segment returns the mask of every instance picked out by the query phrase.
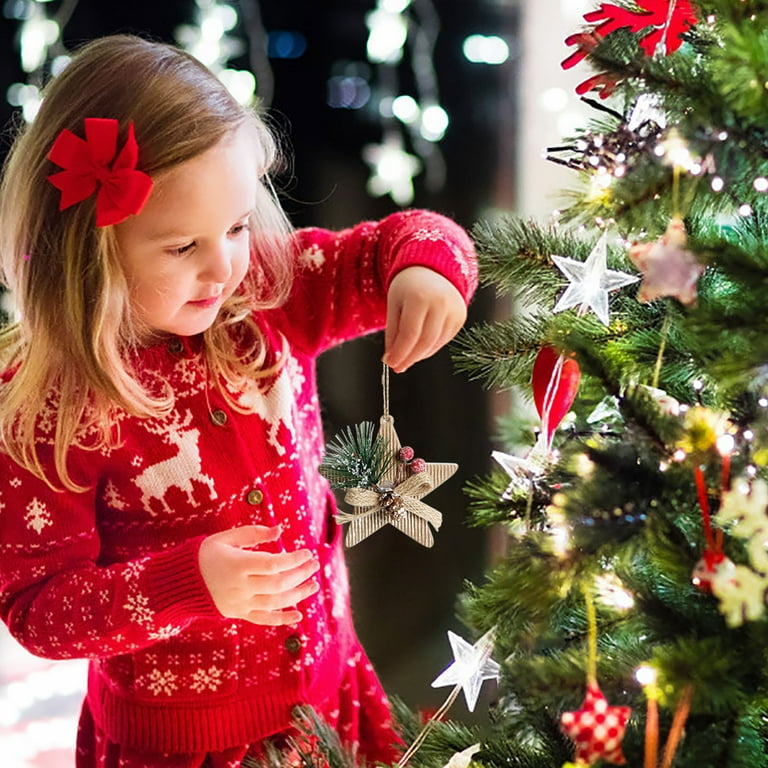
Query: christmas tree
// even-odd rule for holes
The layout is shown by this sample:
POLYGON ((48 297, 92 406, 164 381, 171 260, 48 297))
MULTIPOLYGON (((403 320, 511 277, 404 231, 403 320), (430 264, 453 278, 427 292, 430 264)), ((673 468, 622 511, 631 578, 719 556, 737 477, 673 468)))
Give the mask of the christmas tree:
MULTIPOLYGON (((478 640, 474 646, 455 636, 450 640, 458 659, 434 684, 456 684, 445 705, 426 723, 399 706, 408 750, 397 767, 569 768, 625 764, 637 768, 761 768, 768 765, 768 320, 763 305, 768 267, 768 4, 764 0, 629 0, 598 5, 568 39, 564 67, 593 67, 577 89, 595 110, 587 128, 548 150, 550 159, 572 168, 577 189, 553 221, 541 222, 505 215, 475 226, 483 282, 515 300, 511 318, 466 329, 453 348, 458 369, 495 391, 515 390, 527 396, 535 407, 511 414, 499 426, 505 449, 494 453, 498 469, 469 483, 470 525, 506 527, 509 547, 481 584, 468 586, 460 601, 460 617, 478 640), (498 675, 499 684, 488 728, 464 725, 449 707, 462 688, 472 709, 481 680, 498 675)), ((331 744, 325 752, 331 765, 350 765, 331 744)))
MULTIPOLYGON (((537 419, 509 416, 500 427, 506 444, 491 475, 469 485, 471 525, 505 525, 510 536, 507 553, 480 585, 470 585, 461 599, 461 617, 476 637, 492 631, 501 674, 489 732, 482 733, 453 722, 435 723, 410 765, 442 765, 477 740, 480 746, 455 756, 452 765, 522 768, 626 764, 635 768, 755 768, 768 765, 768 624, 765 613, 768 578, 768 322, 763 302, 768 270, 768 3, 756 0, 641 0, 599 5, 567 41, 565 67, 592 68, 578 89, 595 111, 587 129, 549 149, 549 158, 572 168, 578 189, 552 222, 521 220, 509 214, 474 228, 481 259, 481 278, 501 294, 515 297, 512 318, 467 329, 455 349, 458 368, 493 390, 517 389, 532 399, 537 419)), ((410 719, 406 737, 414 739, 421 725, 410 719)))

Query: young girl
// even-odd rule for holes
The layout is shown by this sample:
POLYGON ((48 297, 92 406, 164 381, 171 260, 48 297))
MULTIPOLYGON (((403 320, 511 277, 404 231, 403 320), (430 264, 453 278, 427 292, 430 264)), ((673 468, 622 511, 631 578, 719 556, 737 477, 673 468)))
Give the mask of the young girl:
POLYGON ((13 294, 21 319, 3 331, 0 347, 0 614, 17 640, 33 653, 52 658, 88 657, 92 662, 78 737, 77 765, 130 768, 232 766, 286 740, 299 705, 311 705, 366 761, 392 761, 395 738, 385 696, 352 628, 346 574, 333 497, 316 470, 324 451, 314 373, 316 356, 332 345, 386 326, 384 360, 397 372, 440 349, 461 327, 476 279, 472 246, 464 230, 439 215, 411 210, 337 233, 316 229, 291 232, 272 194, 268 175, 276 148, 262 120, 239 106, 210 72, 184 52, 127 35, 88 43, 50 85, 37 118, 13 144, 0 192, 0 252, 4 281, 13 294))

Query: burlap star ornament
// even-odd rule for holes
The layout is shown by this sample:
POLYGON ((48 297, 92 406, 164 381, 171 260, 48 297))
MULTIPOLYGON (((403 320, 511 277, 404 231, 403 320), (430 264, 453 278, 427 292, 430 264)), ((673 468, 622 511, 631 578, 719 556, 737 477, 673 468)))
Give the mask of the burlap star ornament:
POLYGON ((394 420, 391 415, 385 414, 380 419, 378 437, 383 441, 387 455, 391 457, 388 470, 374 487, 359 487, 348 489, 343 500, 355 509, 352 513, 338 512, 337 521, 348 526, 344 542, 347 547, 353 546, 388 524, 396 528, 425 547, 433 547, 434 539, 430 526, 438 531, 442 522, 442 514, 420 500, 443 483, 457 471, 458 464, 425 462, 423 471, 415 472, 399 459, 401 444, 394 427, 394 420))

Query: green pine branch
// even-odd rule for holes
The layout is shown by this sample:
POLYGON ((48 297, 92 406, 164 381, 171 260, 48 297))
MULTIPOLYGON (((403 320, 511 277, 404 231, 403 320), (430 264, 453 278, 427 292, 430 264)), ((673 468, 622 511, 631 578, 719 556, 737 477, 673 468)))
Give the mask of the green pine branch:
POLYGON ((349 489, 357 487, 370 488, 376 486, 391 466, 395 458, 388 453, 386 443, 378 436, 374 436, 375 428, 373 422, 364 422, 353 427, 347 426, 327 445, 325 457, 317 470, 330 482, 333 489, 349 489))

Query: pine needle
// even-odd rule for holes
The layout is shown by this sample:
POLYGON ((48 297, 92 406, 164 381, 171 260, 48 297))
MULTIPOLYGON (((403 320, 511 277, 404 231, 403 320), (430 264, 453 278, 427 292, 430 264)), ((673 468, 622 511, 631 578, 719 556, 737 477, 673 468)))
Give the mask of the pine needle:
POLYGON ((387 472, 395 458, 387 453, 386 444, 379 435, 374 438, 375 425, 367 421, 352 427, 347 427, 339 433, 327 447, 325 458, 317 470, 331 482, 331 488, 347 490, 358 487, 370 488, 376 485, 387 472))

